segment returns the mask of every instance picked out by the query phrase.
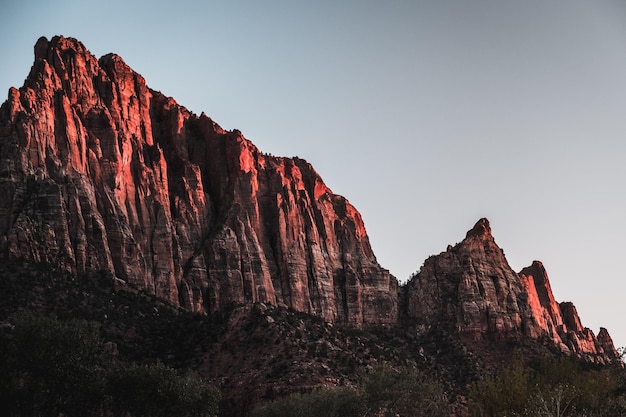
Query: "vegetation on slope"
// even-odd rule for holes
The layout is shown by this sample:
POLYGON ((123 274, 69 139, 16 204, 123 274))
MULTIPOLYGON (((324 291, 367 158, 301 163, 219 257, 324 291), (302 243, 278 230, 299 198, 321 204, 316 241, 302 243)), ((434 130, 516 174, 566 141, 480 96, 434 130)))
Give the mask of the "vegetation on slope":
POLYGON ((550 351, 540 348, 522 350, 519 346, 469 347, 442 326, 417 334, 410 327, 382 328, 369 331, 330 325, 319 318, 291 310, 263 304, 236 306, 218 315, 192 314, 132 288, 113 288, 113 277, 105 273, 77 277, 43 266, 17 261, 0 261, 0 375, 0 400, 7 415, 94 416, 244 416, 265 417, 331 415, 351 416, 397 416, 444 415, 452 411, 458 416, 541 416, 626 415, 625 397, 626 385, 623 368, 596 368, 568 359, 536 359, 537 355, 550 355, 550 351), (509 360, 516 352, 521 353, 513 364, 509 360))

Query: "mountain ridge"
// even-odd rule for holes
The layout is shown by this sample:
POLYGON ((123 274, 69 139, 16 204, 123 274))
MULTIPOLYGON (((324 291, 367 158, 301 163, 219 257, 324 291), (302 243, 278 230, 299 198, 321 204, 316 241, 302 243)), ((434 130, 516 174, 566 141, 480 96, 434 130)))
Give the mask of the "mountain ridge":
POLYGON ((110 270, 123 282, 151 290, 161 297, 194 311, 216 311, 231 303, 259 301, 285 305, 321 316, 330 321, 344 321, 358 326, 396 322, 395 291, 398 282, 375 261, 359 212, 343 197, 333 194, 310 164, 298 158, 278 158, 263 154, 237 130, 227 132, 205 115, 196 116, 170 98, 146 87, 145 80, 113 53, 96 60, 78 40, 56 36, 50 41, 41 37, 35 46, 35 62, 22 90, 11 89, 2 110, 2 191, 10 197, 0 208, 4 220, 0 251, 56 264, 76 273, 95 268, 110 270), (363 311, 361 301, 365 298, 384 305, 385 309, 363 311), (36 202, 45 199, 48 203, 43 211, 36 202), (34 202, 31 195, 46 196, 34 202))
POLYGON ((111 272, 118 287, 137 287, 192 312, 218 313, 234 305, 264 303, 315 315, 327 321, 359 328, 406 325, 417 337, 439 326, 459 335, 467 345, 519 343, 526 338, 551 347, 556 353, 576 356, 590 362, 605 363, 620 361, 606 328, 595 334, 581 325, 573 303, 556 303, 543 265, 537 262, 517 273, 510 268, 501 248, 495 242, 488 219, 480 219, 462 242, 426 260, 421 271, 403 286, 376 261, 360 213, 343 197, 333 193, 310 164, 301 158, 274 157, 263 153, 237 130, 226 131, 204 113, 198 116, 149 86, 116 53, 96 59, 78 40, 59 36, 39 39, 34 47, 35 61, 23 87, 10 89, 7 101, 0 108, 0 194, 8 197, 0 202, 0 255, 47 263, 75 274, 102 270, 111 272))
POLYGON ((540 261, 535 261, 529 266, 517 273, 510 267, 502 249, 495 242, 489 221, 483 217, 468 231, 464 240, 454 246, 449 245, 446 251, 428 258, 419 272, 413 276, 403 289, 408 318, 413 320, 418 333, 436 324, 450 328, 470 343, 481 342, 493 343, 518 342, 525 337, 551 345, 562 354, 578 356, 592 362, 608 363, 619 362, 619 355, 606 329, 601 327, 597 337, 589 328, 584 327, 572 302, 558 303, 553 295, 547 272, 540 261))

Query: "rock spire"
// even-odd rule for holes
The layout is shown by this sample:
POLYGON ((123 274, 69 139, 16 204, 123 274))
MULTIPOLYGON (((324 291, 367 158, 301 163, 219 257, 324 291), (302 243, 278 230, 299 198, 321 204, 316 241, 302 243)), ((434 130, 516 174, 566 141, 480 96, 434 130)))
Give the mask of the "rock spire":
POLYGON ((440 254, 427 259, 419 272, 407 284, 404 292, 408 315, 422 332, 432 326, 442 326, 459 333, 462 338, 471 342, 520 342, 523 338, 541 341, 566 354, 579 356, 589 361, 602 363, 616 361, 619 357, 605 328, 596 337, 590 329, 584 328, 572 303, 556 303, 547 274, 541 262, 535 261, 518 274, 509 265, 502 250, 494 241, 488 219, 481 219, 467 234, 463 241, 440 254))

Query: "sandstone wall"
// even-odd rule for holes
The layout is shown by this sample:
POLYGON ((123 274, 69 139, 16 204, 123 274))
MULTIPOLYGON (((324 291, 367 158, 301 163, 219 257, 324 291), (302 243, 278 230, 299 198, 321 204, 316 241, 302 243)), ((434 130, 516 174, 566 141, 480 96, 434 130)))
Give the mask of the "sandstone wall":
POLYGON ((226 131, 204 114, 197 116, 164 95, 147 87, 144 79, 113 53, 97 59, 78 41, 57 36, 49 41, 42 37, 35 46, 35 62, 22 89, 11 89, 0 111, 0 237, 0 253, 50 263, 74 272, 104 269, 113 271, 119 279, 195 311, 217 311, 232 303, 263 302, 281 304, 328 319, 358 326, 388 324, 397 322, 397 280, 377 264, 359 213, 345 198, 334 194, 305 160, 265 156, 238 131, 226 131))

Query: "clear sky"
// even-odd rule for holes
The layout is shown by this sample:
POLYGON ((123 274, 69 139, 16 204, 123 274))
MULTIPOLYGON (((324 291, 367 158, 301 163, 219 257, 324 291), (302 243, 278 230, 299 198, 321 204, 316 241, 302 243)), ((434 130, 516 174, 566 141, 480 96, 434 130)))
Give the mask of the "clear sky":
POLYGON ((518 271, 536 259, 545 263, 557 301, 574 301, 583 323, 597 333, 601 325, 608 328, 617 346, 626 346, 625 310, 626 300, 626 39, 626 2, 619 0, 573 0, 291 1, 51 1, 7 0, 0 4, 0 93, 3 101, 10 86, 21 86, 33 62, 33 47, 39 36, 76 36, 96 57, 114 51, 146 79, 149 86, 171 96, 198 115, 203 111, 226 129, 239 129, 264 152, 308 159, 334 192, 346 196, 362 214, 378 261, 404 282, 427 258, 460 241, 479 218, 489 217, 496 242, 503 248, 512 267, 518 271))

